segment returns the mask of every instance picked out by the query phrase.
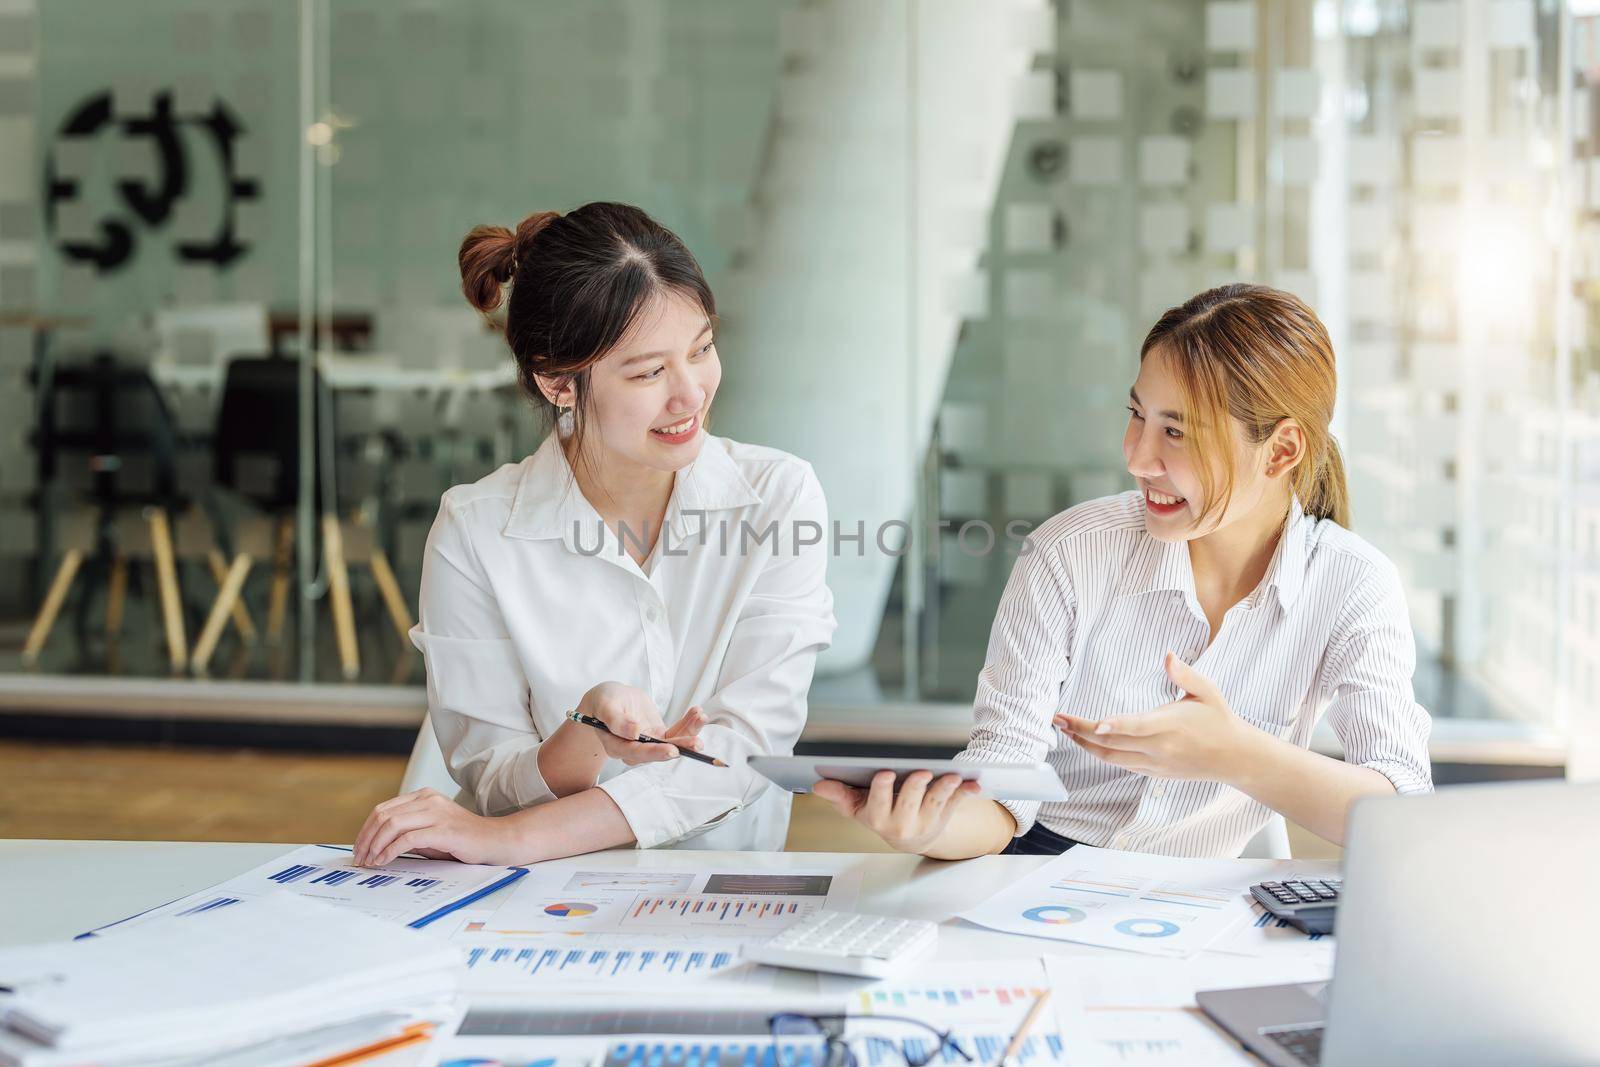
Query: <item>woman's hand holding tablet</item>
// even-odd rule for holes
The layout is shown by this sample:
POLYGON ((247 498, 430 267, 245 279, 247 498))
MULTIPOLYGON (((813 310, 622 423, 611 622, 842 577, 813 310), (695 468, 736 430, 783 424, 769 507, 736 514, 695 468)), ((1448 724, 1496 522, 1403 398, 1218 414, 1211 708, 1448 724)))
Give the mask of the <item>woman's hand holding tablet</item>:
POLYGON ((752 756, 748 766, 791 792, 814 792, 846 817, 863 824, 895 848, 946 859, 996 850, 1012 838, 1016 821, 995 799, 1065 802, 1069 794, 1056 772, 1044 763, 1002 763, 867 756, 807 756, 752 756), (963 810, 978 811, 979 819, 966 818, 967 828, 954 836, 961 839, 954 852, 945 853, 952 821, 963 810), (975 847, 964 842, 975 827, 983 841, 975 847))
POLYGON ((1096 721, 1058 712, 1051 721, 1084 750, 1107 762, 1151 777, 1236 782, 1240 768, 1251 765, 1251 741, 1263 735, 1234 713, 1214 683, 1169 651, 1163 664, 1170 679, 1186 694, 1179 700, 1140 714, 1096 721))
POLYGON ((905 758, 890 756, 748 756, 749 767, 790 792, 810 793, 818 780, 832 780, 865 792, 874 784, 874 775, 883 770, 895 775, 890 791, 904 787, 909 776, 921 770, 934 780, 950 774, 976 783, 983 796, 1006 800, 1065 801, 1069 795, 1057 774, 1046 764, 979 762, 949 759, 905 758))
POLYGON ((929 771, 919 769, 907 776, 896 791, 896 772, 887 769, 876 772, 868 789, 860 789, 835 780, 821 780, 811 790, 846 816, 862 823, 899 851, 921 852, 943 832, 955 807, 954 801, 958 794, 977 794, 980 790, 979 784, 952 772, 935 779, 929 771))

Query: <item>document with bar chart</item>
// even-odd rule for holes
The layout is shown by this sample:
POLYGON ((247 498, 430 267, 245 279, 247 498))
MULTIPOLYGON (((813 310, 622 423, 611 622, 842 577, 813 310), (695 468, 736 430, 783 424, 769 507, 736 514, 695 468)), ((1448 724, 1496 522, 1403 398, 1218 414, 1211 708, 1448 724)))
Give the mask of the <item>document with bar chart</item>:
POLYGON ((991 929, 1163 956, 1190 957, 1250 916, 1250 884, 1277 876, 1291 861, 1164 857, 1077 845, 959 917, 991 929))
POLYGON ((452 932, 452 940, 467 954, 467 988, 480 993, 501 993, 540 987, 579 988, 584 986, 669 988, 711 982, 722 988, 769 989, 774 971, 742 960, 741 949, 749 941, 767 939, 820 908, 849 909, 855 902, 860 880, 856 872, 815 869, 780 871, 595 869, 572 862, 538 865, 492 908, 476 911, 452 932))
POLYGON ((820 909, 848 910, 854 904, 858 882, 855 874, 819 870, 771 872, 614 870, 610 872, 540 864, 508 894, 482 926, 479 932, 506 935, 616 933, 644 935, 666 934, 741 938, 770 936, 820 909))
MULTIPOLYGON (((920 965, 915 979, 896 978, 872 983, 851 993, 846 1000, 850 1017, 847 1033, 854 1038, 858 1063, 865 1067, 899 1065, 932 1055, 935 1063, 968 1063, 955 1049, 936 1050, 937 1037, 926 1028, 896 1022, 903 1018, 917 1019, 939 1031, 949 1031, 952 1043, 979 1065, 996 1063, 1036 1001, 1051 989, 1043 961, 1035 956, 1010 959, 920 965)), ((1008 1064, 1060 1064, 1068 1062, 1062 1032, 1051 1002, 1030 1027, 1027 1037, 1008 1064)))
POLYGON ((456 938, 455 943, 463 950, 467 969, 465 990, 477 995, 516 994, 542 988, 572 991, 585 988, 613 991, 628 988, 668 989, 713 983, 720 988, 759 992, 772 988, 774 971, 741 960, 739 942, 731 939, 677 940, 642 939, 634 940, 602 936, 578 940, 549 938, 507 940, 499 939, 476 944, 456 938))
MULTIPOLYGON (((1251 900, 1250 914, 1206 948, 1208 953, 1225 953, 1256 957, 1266 960, 1307 960, 1319 963, 1331 975, 1334 952, 1334 935, 1309 934, 1272 915, 1256 901, 1251 900)), ((1290 874, 1273 874, 1273 880, 1306 879, 1319 880, 1339 876, 1338 861, 1328 860, 1298 860, 1290 874)))
POLYGON ((221 908, 276 891, 285 891, 412 927, 422 927, 526 875, 526 868, 462 864, 450 861, 403 858, 381 867, 352 866, 350 849, 331 846, 307 845, 222 883, 94 931, 97 935, 159 918, 180 917, 221 908))
MULTIPOLYGON (((995 1029, 1016 1028, 1039 995, 1050 989, 1040 957, 1017 957, 1009 959, 965 960, 955 963, 921 963, 914 979, 871 980, 852 978, 840 978, 854 987, 844 998, 851 1016, 902 1015, 933 1022, 945 1021, 995 1029)), ((824 993, 839 989, 841 985, 829 982, 823 986, 824 993)))

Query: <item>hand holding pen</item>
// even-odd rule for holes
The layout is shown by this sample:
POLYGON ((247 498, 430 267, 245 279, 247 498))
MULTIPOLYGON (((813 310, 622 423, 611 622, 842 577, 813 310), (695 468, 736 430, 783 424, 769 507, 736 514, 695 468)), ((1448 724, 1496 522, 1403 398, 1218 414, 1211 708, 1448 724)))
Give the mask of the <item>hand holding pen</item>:
MULTIPOLYGON (((726 763, 719 759, 699 752, 687 745, 698 743, 694 741, 685 742, 682 738, 674 739, 670 730, 665 738, 657 738, 641 733, 630 739, 639 743, 663 745, 676 750, 664 758, 671 758, 674 754, 719 767, 728 767, 726 763)), ((567 716, 571 721, 592 727, 614 737, 620 736, 612 731, 602 720, 572 710, 567 716)), ((699 709, 692 709, 685 716, 686 720, 691 714, 699 714, 699 709)), ((623 736, 621 740, 630 740, 623 736)))
POLYGON ((691 707, 671 727, 666 726, 649 695, 635 687, 616 682, 603 682, 586 693, 575 710, 567 713, 566 718, 594 730, 607 756, 631 765, 676 758, 681 753, 711 764, 711 757, 700 757, 698 733, 708 720, 700 707, 691 707))

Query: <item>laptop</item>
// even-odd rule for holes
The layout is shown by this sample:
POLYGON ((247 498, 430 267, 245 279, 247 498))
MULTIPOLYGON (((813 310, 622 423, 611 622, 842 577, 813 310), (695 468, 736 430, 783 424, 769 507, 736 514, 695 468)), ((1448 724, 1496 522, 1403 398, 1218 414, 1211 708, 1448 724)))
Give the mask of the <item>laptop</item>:
POLYGON ((1600 784, 1541 782, 1448 787, 1428 796, 1363 798, 1354 805, 1348 827, 1344 882, 1337 914, 1337 952, 1331 982, 1200 992, 1196 1002, 1209 1017, 1272 1067, 1318 1067, 1571 1065, 1600 1063, 1600 784))

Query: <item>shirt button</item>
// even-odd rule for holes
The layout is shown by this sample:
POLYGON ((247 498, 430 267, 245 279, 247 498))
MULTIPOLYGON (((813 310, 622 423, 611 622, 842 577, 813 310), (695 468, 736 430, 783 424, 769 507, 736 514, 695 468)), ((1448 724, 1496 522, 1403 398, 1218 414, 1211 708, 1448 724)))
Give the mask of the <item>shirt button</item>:
POLYGON ((1153 797, 1158 799, 1164 796, 1165 789, 1163 785, 1156 785, 1151 789, 1151 794, 1153 797))
POLYGON ((658 609, 652 606, 646 610, 646 617, 648 621, 653 623, 659 620, 660 616, 660 613, 658 609))
POLYGON ((1128 839, 1127 835, 1118 835, 1113 842, 1114 846, 1119 849, 1125 849, 1128 844, 1128 839))

